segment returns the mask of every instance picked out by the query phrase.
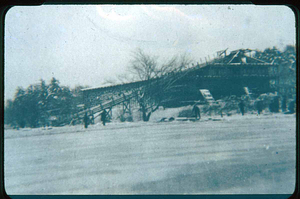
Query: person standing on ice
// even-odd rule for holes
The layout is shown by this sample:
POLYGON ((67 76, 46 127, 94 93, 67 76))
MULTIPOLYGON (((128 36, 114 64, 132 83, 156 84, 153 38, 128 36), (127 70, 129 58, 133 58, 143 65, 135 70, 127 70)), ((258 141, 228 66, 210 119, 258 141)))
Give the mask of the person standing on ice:
POLYGON ((85 113, 84 118, 84 127, 87 128, 88 128, 89 119, 87 115, 87 113, 85 113))
POLYGON ((258 113, 259 116, 263 110, 263 101, 262 100, 258 100, 256 104, 257 109, 258 113))
POLYGON ((106 109, 104 109, 101 114, 101 120, 103 124, 103 126, 105 126, 106 120, 106 114, 107 114, 105 110, 106 109))
POLYGON ((200 110, 198 106, 194 105, 192 111, 194 114, 196 119, 201 119, 201 117, 200 110))
POLYGON ((245 105, 243 100, 241 98, 240 104, 239 102, 239 107, 240 111, 242 114, 243 117, 245 110, 245 105))

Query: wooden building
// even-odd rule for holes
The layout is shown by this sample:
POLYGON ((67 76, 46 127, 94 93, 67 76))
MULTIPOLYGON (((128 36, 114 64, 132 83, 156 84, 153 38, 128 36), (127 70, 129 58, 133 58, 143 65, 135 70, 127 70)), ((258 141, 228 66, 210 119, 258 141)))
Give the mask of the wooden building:
MULTIPOLYGON (((180 79, 164 94, 169 97, 171 95, 175 105, 183 105, 201 98, 201 95, 198 89, 208 89, 216 100, 227 96, 234 95, 238 96, 245 95, 245 86, 256 95, 269 92, 274 92, 276 88, 272 87, 271 81, 278 82, 278 77, 277 73, 278 69, 278 65, 271 63, 267 63, 251 57, 251 50, 238 50, 236 51, 232 51, 229 55, 225 55, 226 51, 211 62, 196 66, 189 71, 187 75, 180 79)), ((174 104, 169 101, 169 103, 174 104)))
MULTIPOLYGON (((257 95, 263 93, 272 92, 276 91, 272 87, 271 81, 275 82, 278 81, 278 65, 271 63, 267 63, 252 57, 253 51, 242 49, 234 51, 227 55, 226 51, 220 51, 217 58, 209 62, 197 65, 185 70, 172 75, 166 76, 159 79, 151 80, 150 81, 167 81, 172 78, 175 79, 160 95, 162 95, 161 105, 168 107, 185 105, 195 103, 195 101, 202 100, 201 96, 200 89, 208 89, 216 100, 223 97, 233 95, 240 96, 245 94, 244 86, 257 95)), ((120 105, 122 99, 126 102, 126 99, 136 99, 138 90, 149 83, 149 81, 139 81, 130 83, 106 87, 83 89, 84 103, 86 108, 90 108, 109 101, 113 105, 113 101, 118 99, 120 105)))

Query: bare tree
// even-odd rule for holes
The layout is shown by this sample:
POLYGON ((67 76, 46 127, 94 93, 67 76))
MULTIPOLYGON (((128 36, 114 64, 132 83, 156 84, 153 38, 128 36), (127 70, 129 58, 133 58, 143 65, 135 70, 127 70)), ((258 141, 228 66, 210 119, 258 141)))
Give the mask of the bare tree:
POLYGON ((144 86, 139 90, 139 94, 138 101, 140 106, 140 110, 143 115, 143 121, 148 121, 152 113, 158 109, 162 100, 162 95, 167 85, 165 80, 169 78, 171 74, 175 74, 185 69, 192 61, 186 53, 180 56, 175 56, 168 60, 163 64, 160 65, 158 62, 158 56, 153 56, 147 55, 142 49, 138 48, 137 50, 133 52, 132 60, 130 62, 128 70, 135 80, 145 81, 144 86))
POLYGON ((149 80, 157 77, 157 76, 159 72, 157 60, 158 58, 154 56, 152 56, 152 57, 144 53, 142 49, 138 48, 137 50, 133 52, 132 61, 131 59, 130 64, 128 70, 131 74, 137 78, 137 80, 149 80))

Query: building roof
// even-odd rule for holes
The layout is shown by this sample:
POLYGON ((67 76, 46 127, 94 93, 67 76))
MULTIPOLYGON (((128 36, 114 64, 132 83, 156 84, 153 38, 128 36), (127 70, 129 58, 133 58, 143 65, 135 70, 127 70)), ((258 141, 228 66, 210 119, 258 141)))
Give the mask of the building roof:
MULTIPOLYGON (((225 50, 219 51, 217 52, 218 56, 219 57, 209 62, 201 64, 201 65, 198 64, 190 68, 185 69, 187 72, 195 70, 206 67, 206 66, 223 65, 231 66, 244 65, 264 65, 271 66, 269 65, 274 65, 276 64, 266 62, 253 57, 254 53, 256 52, 255 50, 247 49, 240 49, 233 51, 232 50, 228 56, 227 54, 227 49, 225 50)), ((148 81, 146 80, 141 80, 143 81, 138 81, 113 85, 114 84, 107 85, 103 85, 99 87, 93 87, 82 89, 82 91, 96 91, 114 88, 118 88, 137 85, 140 85, 148 81)))
POLYGON ((232 50, 228 56, 226 53, 227 48, 226 50, 218 52, 218 58, 214 60, 215 63, 232 64, 264 64, 268 65, 272 64, 256 58, 254 56, 255 50, 247 49, 241 49, 233 51, 232 50))

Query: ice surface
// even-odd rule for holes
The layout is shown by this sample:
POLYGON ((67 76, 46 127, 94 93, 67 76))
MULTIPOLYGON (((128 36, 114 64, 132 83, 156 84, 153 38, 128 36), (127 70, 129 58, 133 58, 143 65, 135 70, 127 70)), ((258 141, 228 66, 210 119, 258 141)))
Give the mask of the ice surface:
POLYGON ((295 115, 274 114, 272 115, 252 115, 225 117, 217 120, 207 117, 195 122, 188 121, 184 122, 175 121, 158 123, 153 120, 149 122, 116 123, 108 123, 106 127, 99 124, 92 125, 86 130, 82 125, 61 127, 47 129, 39 128, 35 129, 5 130, 5 157, 4 163, 5 187, 8 194, 151 194, 172 193, 225 194, 229 193, 248 194, 290 194, 294 191, 295 177, 295 115))

